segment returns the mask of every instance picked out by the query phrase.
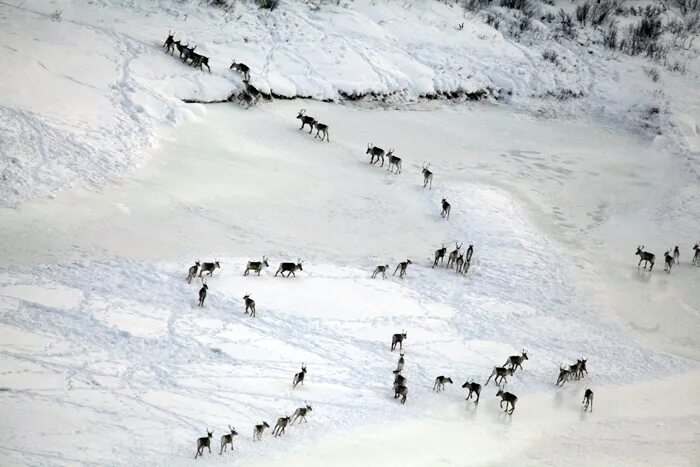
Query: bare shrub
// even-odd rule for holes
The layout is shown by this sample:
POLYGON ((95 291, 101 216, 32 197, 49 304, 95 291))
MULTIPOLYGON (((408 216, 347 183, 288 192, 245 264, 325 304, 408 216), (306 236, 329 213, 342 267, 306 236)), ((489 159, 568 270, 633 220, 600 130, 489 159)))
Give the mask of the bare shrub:
POLYGON ((558 55, 555 51, 548 49, 543 52, 543 56, 542 54, 544 60, 549 61, 553 63, 557 63, 558 55))
POLYGON ((497 15, 490 13, 488 13, 485 20, 486 24, 492 27, 497 30, 499 29, 500 25, 500 19, 497 15))
POLYGON ((530 0, 500 0, 500 6, 507 8, 521 11, 523 14, 529 18, 533 17, 537 9, 535 4, 530 0))
POLYGON ((644 68, 645 73, 650 77, 653 82, 658 82, 658 81, 660 77, 660 73, 658 69, 656 68, 644 68))
POLYGON ((685 16, 689 14, 694 13, 700 12, 700 0, 675 0, 673 3, 678 7, 682 15, 685 16))
POLYGON ((588 16, 591 6, 589 2, 586 2, 581 5, 577 5, 575 12, 577 21, 582 25, 585 26, 587 25, 588 16))
POLYGON ((559 12, 560 25, 560 29, 563 35, 568 38, 575 38, 577 34, 571 15, 567 13, 561 8, 559 12))
POLYGON ((603 31, 603 45, 608 48, 612 49, 616 49, 618 45, 618 29, 616 21, 611 21, 608 25, 603 31))
POLYGON ((637 23, 629 26, 627 33, 620 46, 625 52, 631 55, 637 55, 646 52, 648 56, 658 56, 662 48, 658 43, 659 39, 663 33, 662 22, 658 15, 654 9, 647 8, 642 19, 637 23))

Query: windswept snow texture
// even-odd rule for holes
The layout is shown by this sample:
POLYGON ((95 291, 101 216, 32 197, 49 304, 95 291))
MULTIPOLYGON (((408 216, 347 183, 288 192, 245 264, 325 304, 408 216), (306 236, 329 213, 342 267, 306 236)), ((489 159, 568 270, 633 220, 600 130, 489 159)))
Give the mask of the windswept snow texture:
POLYGON ((28 198, 52 196, 61 189, 89 184, 100 186, 141 163, 159 125, 178 125, 195 117, 180 99, 211 100, 224 99, 241 86, 241 76, 228 69, 233 58, 251 66, 251 82, 263 91, 287 97, 302 96, 336 101, 343 95, 393 94, 397 103, 409 102, 423 95, 482 91, 522 109, 545 115, 569 114, 607 118, 635 128, 677 135, 689 140, 680 144, 698 152, 697 96, 679 92, 698 80, 696 63, 691 61, 687 77, 661 71, 661 80, 655 84, 643 71, 646 62, 592 45, 583 35, 577 42, 551 38, 555 25, 533 19, 533 37, 520 42, 485 24, 481 14, 466 14, 460 6, 436 1, 410 0, 403 2, 362 0, 321 3, 320 7, 301 1, 282 0, 275 11, 260 10, 253 2, 233 2, 229 8, 217 8, 200 1, 137 2, 122 0, 80 1, 10 0, 0 3, 0 57, 9 65, 0 70, 0 206, 16 206, 28 198), (197 51, 210 57, 212 73, 198 71, 163 53, 162 45, 170 29, 184 43, 197 44, 197 51), (555 63, 542 58, 545 49, 559 54, 555 63))
POLYGON ((671 227, 646 214, 672 205, 673 193, 689 181, 675 159, 652 148, 647 140, 582 122, 544 121, 486 106, 424 107, 422 112, 366 110, 309 102, 308 112, 332 123, 330 144, 297 130, 297 102, 278 102, 249 112, 226 104, 209 107, 203 119, 165 135, 157 154, 138 176, 97 193, 75 190, 1 214, 0 252, 11 264, 0 271, 1 393, 0 455, 10 464, 185 465, 192 462, 197 437, 214 428, 214 451, 228 423, 240 430, 231 455, 208 455, 199 464, 322 464, 337 451, 352 466, 352 450, 368 447, 356 460, 383 459, 382 465, 465 465, 463 455, 477 462, 508 463, 518 452, 532 452, 534 460, 555 461, 582 438, 600 461, 631 465, 641 456, 692 466, 700 412, 697 394, 698 325, 697 268, 689 266, 687 248, 673 273, 638 271, 632 249, 641 230, 655 252, 671 238, 691 239, 697 208, 683 209, 671 227), (494 382, 484 388, 478 410, 464 403, 461 384, 469 377, 483 384, 494 367, 525 347, 530 357, 506 386, 521 398, 513 419, 499 417, 494 382), (465 278, 444 267, 432 268, 432 252, 444 242, 450 249, 456 240, 476 245, 471 269, 465 278), (254 423, 271 423, 307 402, 314 406, 306 425, 290 427, 282 438, 251 442, 254 423), (407 331, 405 371, 410 394, 404 407, 392 398, 391 383, 398 353, 389 351, 392 333, 407 331), (367 140, 395 149, 405 159, 401 176, 368 164, 367 140), (201 280, 185 283, 186 270, 195 259, 220 261, 222 267, 206 280, 210 290, 203 309, 196 306, 201 280), (587 356, 589 373, 584 380, 555 388, 558 368, 587 356), (661 413, 652 399, 666 397, 673 381, 683 381, 683 396, 661 413), (291 278, 273 277, 279 262, 303 258, 304 269, 291 278), (272 265, 258 276, 243 277, 245 262, 269 255, 272 265), (587 417, 579 413, 580 399, 587 386, 597 392, 595 413, 587 417), (433 190, 422 189, 420 167, 427 157, 436 174, 433 190), (455 384, 439 395, 431 391, 437 375, 451 376, 455 384), (425 436, 425 449, 396 452, 403 435, 415 444, 425 436), (391 275, 398 260, 413 260, 405 280, 391 275), (249 294, 257 301, 257 318, 244 315, 243 295, 249 294), (292 390, 292 378, 304 362, 309 370, 304 385, 292 390), (449 222, 439 217, 439 202, 446 196, 453 206, 449 222), (391 266, 388 279, 369 279, 376 264, 391 266), (28 244, 21 255, 10 250, 16 237, 28 244), (474 443, 445 445, 460 434, 474 443), (319 459, 307 459, 311 448, 319 449, 319 459), (550 451, 553 440, 569 449, 550 451), (452 437, 434 438, 447 429, 452 437))

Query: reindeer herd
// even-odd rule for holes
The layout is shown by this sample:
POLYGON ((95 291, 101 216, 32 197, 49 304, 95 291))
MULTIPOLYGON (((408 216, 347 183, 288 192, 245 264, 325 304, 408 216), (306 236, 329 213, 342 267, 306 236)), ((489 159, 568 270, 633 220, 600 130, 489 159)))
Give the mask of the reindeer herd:
MULTIPOLYGON (((643 270, 649 266, 649 272, 653 271, 656 255, 646 250, 644 245, 638 245, 635 255, 639 257, 638 268, 642 266, 642 262, 644 262, 643 270)), ((670 273, 674 264, 680 264, 680 251, 678 246, 676 246, 671 250, 670 248, 664 252, 664 272, 670 273)), ((691 262, 692 265, 696 266, 700 266, 700 240, 693 245, 692 249, 694 252, 691 262)))

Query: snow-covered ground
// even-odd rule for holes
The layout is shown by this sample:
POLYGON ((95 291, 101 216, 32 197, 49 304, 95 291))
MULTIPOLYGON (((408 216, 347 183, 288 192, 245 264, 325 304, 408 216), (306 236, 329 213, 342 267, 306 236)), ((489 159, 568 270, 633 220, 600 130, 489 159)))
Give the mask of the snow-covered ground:
MULTIPOLYGON (((549 459, 536 444, 553 437, 564 446, 583 432, 589 446, 618 448, 633 436, 648 441, 659 435, 650 423, 661 423, 685 433, 677 442, 675 458, 690 464, 700 413, 697 395, 697 269, 687 265, 687 247, 674 273, 637 273, 633 249, 640 233, 620 228, 614 238, 606 238, 609 227, 633 218, 685 182, 670 156, 655 152, 645 141, 598 126, 570 121, 544 121, 486 106, 422 107, 413 111, 376 111, 307 102, 308 112, 334 122, 330 145, 297 130, 294 102, 279 102, 248 112, 226 104, 207 107, 200 120, 166 134, 152 161, 137 176, 98 192, 77 189, 3 213, 2 254, 13 265, 1 278, 5 421, 1 444, 10 463, 180 464, 193 455, 193 441, 208 425, 220 433, 229 422, 241 430, 234 458, 253 462, 282 460, 289 449, 305 463, 304 446, 321 444, 330 453, 354 448, 380 430, 383 434, 370 445, 378 458, 394 452, 404 433, 418 438, 476 422, 493 450, 507 428, 498 423, 493 390, 487 386, 478 412, 466 412, 457 385, 441 395, 432 394, 432 380, 439 374, 451 375, 460 386, 468 376, 484 382, 492 366, 525 347, 531 358, 507 386, 521 397, 511 436, 518 449, 549 459), (635 383, 661 398, 666 384, 648 380, 690 373, 685 409, 659 415, 655 405, 634 404, 617 385, 635 383), (291 428, 285 439, 252 444, 252 424, 273 421, 306 401, 315 406, 307 426, 291 428), (456 240, 475 244, 474 265, 466 278, 430 266, 433 249, 456 240), (400 407, 391 397, 390 382, 397 355, 388 351, 390 335, 406 328, 406 371, 411 391, 407 405, 400 407), (195 307, 198 284, 186 285, 184 271, 194 259, 220 259, 204 310, 195 307), (402 175, 367 165, 366 140, 395 148, 404 159, 402 175), (588 356, 590 377, 561 390, 554 387, 558 365, 588 356), (413 259, 406 280, 368 278, 374 265, 413 259), (277 261, 304 258, 305 270, 292 279, 272 278, 277 261), (274 266, 259 277, 242 277, 245 260, 266 254, 274 266), (594 415, 579 420, 577 409, 583 388, 597 390, 594 415), (609 427, 612 421, 627 436, 596 438, 583 422, 609 427), (423 190, 419 166, 428 159, 435 172, 434 190, 423 190), (253 320, 242 314, 242 296, 248 292, 257 300, 258 316, 253 320), (310 374, 304 387, 291 391, 291 378, 304 361, 310 374), (637 316, 604 302, 629 295, 637 316), (439 217, 439 200, 446 196, 454 206, 449 223, 439 217), (643 304, 650 299, 662 304, 664 314, 643 304), (623 398, 629 411, 607 409, 623 398), (614 279, 619 293, 602 287, 614 279), (44 440, 38 449, 31 440, 39 435, 44 440), (617 242, 633 245, 616 252, 617 242), (17 249, 16 238, 29 247, 17 249), (556 433, 565 425, 570 435, 556 433)), ((670 233, 654 222, 643 237, 650 248, 667 244, 670 233)), ((688 217, 675 221, 674 235, 690 239, 694 222, 688 217)), ((427 440, 425 457, 394 454, 397 463, 432 464, 427 440)), ((503 454, 480 452, 474 459, 507 461, 503 454)), ((626 448, 620 459, 632 462, 640 455, 626 448)), ((458 465, 462 447, 444 457, 458 465)))
POLYGON ((438 2, 357 2, 335 5, 283 2, 271 15, 243 2, 226 11, 195 2, 46 1, 0 2, 0 55, 16 65, 0 70, 0 183, 0 396, 0 465, 186 465, 194 462, 195 438, 214 428, 213 452, 228 423, 240 430, 231 455, 206 454, 199 464, 278 465, 561 465, 695 465, 700 454, 700 269, 689 264, 700 221, 697 124, 699 95, 691 85, 697 63, 690 63, 688 76, 663 73, 660 84, 648 79, 639 60, 564 43, 557 50, 573 64, 555 66, 540 58, 551 39, 523 46, 457 9, 438 2), (254 84, 282 95, 337 100, 340 93, 398 93, 386 102, 331 103, 277 100, 247 111, 232 104, 186 105, 180 99, 223 99, 242 82, 227 66, 234 57, 251 65, 254 84), (466 377, 484 383, 492 367, 524 348, 530 358, 506 386, 520 397, 514 417, 499 415, 493 382, 484 389, 478 410, 463 401, 466 377), (212 74, 198 72, 163 54, 159 43, 169 28, 211 56, 212 74), (289 414, 306 401, 314 407, 306 425, 292 426, 282 438, 252 443, 252 425, 289 414), (457 241, 475 245, 474 261, 467 277, 431 265, 433 250, 457 241), (398 354, 388 351, 392 333, 407 330, 405 372, 411 392, 404 407, 392 399, 391 382, 398 354), (423 93, 489 88, 511 91, 496 104, 416 99, 423 93), (199 283, 186 284, 186 269, 196 260, 220 260, 204 309, 195 306, 199 283), (367 142, 395 150, 404 161, 401 176, 368 164, 367 142), (330 125, 330 144, 299 131, 299 107, 330 125), (587 356, 589 376, 556 389, 559 365, 587 356), (407 278, 369 279, 374 266, 412 259, 407 278), (658 256, 653 273, 637 270, 635 247, 643 243, 658 256), (304 258, 304 271, 289 279, 273 278, 278 262, 304 258), (271 268, 256 276, 242 277, 246 260, 271 257, 271 268), (678 244, 682 262, 664 274, 662 252, 678 244), (580 413, 581 397, 587 386, 596 392, 593 414, 580 413), (566 90, 582 91, 586 98, 565 102, 541 96, 566 90), (433 190, 422 189, 421 166, 428 161, 435 174, 433 190), (443 373, 456 383, 441 394, 432 393, 433 379, 443 373), (305 385, 291 390, 291 378, 304 361, 309 371, 305 385), (244 316, 242 296, 249 292, 257 302, 257 318, 244 316), (441 198, 453 203, 449 222, 438 215, 441 198), (653 104, 663 110, 650 121, 644 119, 653 104))

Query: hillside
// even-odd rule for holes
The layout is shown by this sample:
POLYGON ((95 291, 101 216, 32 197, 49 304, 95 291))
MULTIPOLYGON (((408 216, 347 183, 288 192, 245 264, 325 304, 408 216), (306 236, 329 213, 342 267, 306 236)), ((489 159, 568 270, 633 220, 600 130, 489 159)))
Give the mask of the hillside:
MULTIPOLYGON (((427 2, 281 2, 272 12, 251 3, 89 1, 0 3, 0 51, 11 65, 0 71, 0 160, 4 165, 0 221, 0 433, 0 465, 558 465, 564 457, 572 465, 695 465, 700 434, 700 330, 699 268, 690 263, 699 223, 697 62, 692 48, 670 50, 666 62, 607 48, 598 41, 603 29, 577 24, 575 37, 561 37, 560 7, 576 16, 574 3, 537 4, 537 15, 493 4, 427 2), (464 401, 466 379, 485 383, 493 367, 525 349, 530 357, 505 385, 520 398, 512 417, 500 412, 494 382, 483 388, 479 407, 464 401), (249 109, 235 103, 187 104, 183 100, 220 101, 242 88, 241 76, 228 68, 234 58, 251 66, 251 83, 275 96, 249 109), (188 67, 160 47, 169 30, 210 57, 211 73, 188 67), (307 402, 314 407, 306 424, 290 426, 284 436, 252 442, 253 425, 266 421, 271 425, 307 402), (391 384, 399 352, 390 352, 391 335, 403 331, 409 393, 405 406, 394 399, 391 384), (435 249, 474 244, 474 257, 466 276, 432 262, 435 249), (202 280, 186 283, 187 268, 196 260, 218 262, 203 309, 196 305, 202 280), (369 164, 368 142, 391 150, 403 159, 401 175, 369 164), (298 128, 299 108, 330 126, 330 142, 323 142, 298 128), (588 375, 556 387, 559 367, 587 357, 588 375), (219 438, 230 424, 238 430, 233 453, 218 456, 219 438), (653 272, 637 268, 636 246, 642 244, 657 255, 653 272), (195 440, 213 428, 212 453, 194 461, 195 440), (295 278, 274 277, 279 262, 304 261, 295 278), (664 273, 663 251, 679 244, 681 263, 664 273), (261 275, 242 276, 247 260, 271 259, 261 275), (596 392, 594 412, 580 411, 585 388, 596 392), (442 394, 431 390, 438 374, 454 379, 442 394), (304 363, 309 370, 304 384, 292 390, 292 378, 304 363), (256 318, 244 314, 243 295, 256 299, 256 318), (424 189, 421 169, 430 162, 433 189, 424 189), (412 260, 404 280, 392 274, 398 262, 412 260), (379 264, 391 267, 387 279, 371 278, 372 270, 379 264), (449 221, 439 215, 443 197, 453 204, 449 221), (520 35, 512 31, 525 16, 532 20, 520 35), (681 59, 685 71, 670 70, 681 59)), ((620 35, 638 16, 616 14, 620 35)), ((665 23, 682 14, 675 8, 658 13, 665 23)))

